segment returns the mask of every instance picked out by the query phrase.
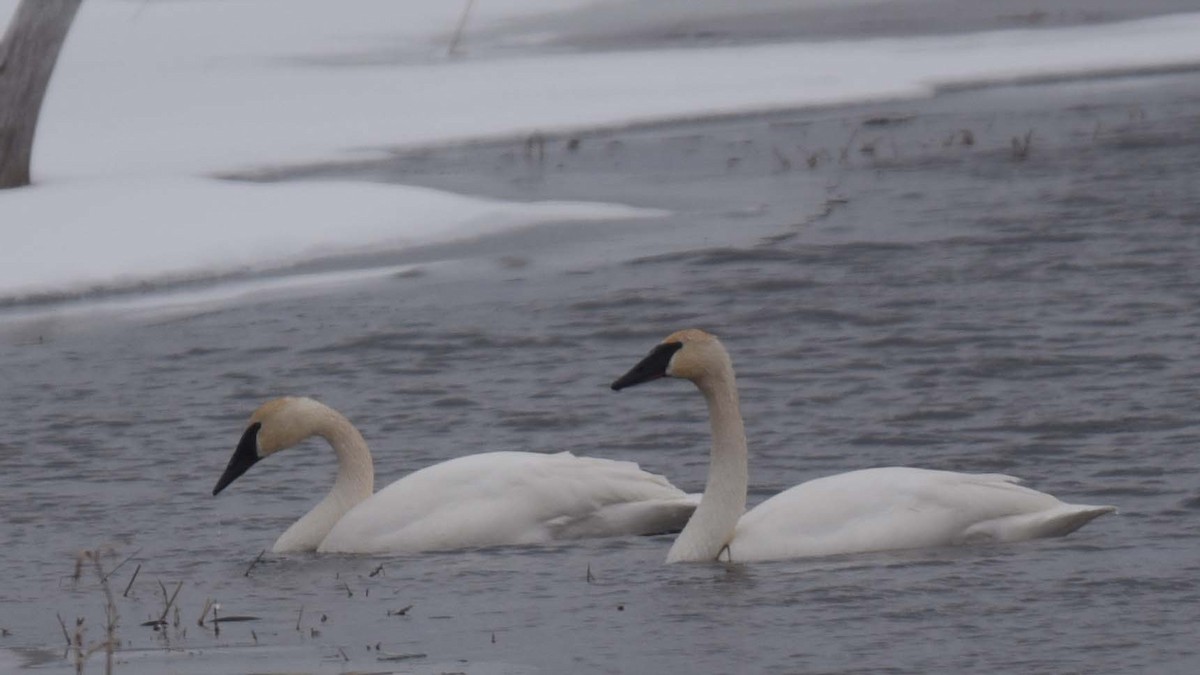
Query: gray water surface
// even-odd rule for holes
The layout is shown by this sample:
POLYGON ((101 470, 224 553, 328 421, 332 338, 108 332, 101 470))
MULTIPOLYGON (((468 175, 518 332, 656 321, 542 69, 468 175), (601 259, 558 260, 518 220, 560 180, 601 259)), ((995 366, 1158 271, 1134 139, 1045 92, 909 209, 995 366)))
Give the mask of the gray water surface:
POLYGON ((102 637, 103 593, 87 570, 73 582, 76 551, 110 546, 105 568, 131 557, 111 578, 120 614, 118 672, 469 672, 476 673, 983 672, 1192 673, 1200 667, 1198 442, 1200 285, 1200 76, 1179 74, 959 91, 921 102, 800 112, 399 153, 389 162, 290 169, 257 178, 332 177, 422 184, 514 199, 585 198, 672 209, 675 216, 647 221, 538 228, 479 241, 325 265, 415 265, 416 272, 360 284, 255 296, 225 304, 146 315, 83 316, 50 306, 0 325, 0 512, 4 513, 0 565, 0 667, 71 673, 58 620, 84 617, 90 642, 102 637), (330 485, 333 455, 317 441, 263 461, 216 499, 209 494, 254 407, 279 394, 313 395, 348 414, 372 445, 380 485, 439 460, 486 450, 568 451, 636 461, 691 491, 703 488, 708 442, 703 402, 686 382, 663 381, 615 394, 606 387, 668 332, 692 325, 720 334, 736 361, 751 447, 751 504, 805 479, 879 464, 1009 473, 1069 501, 1114 504, 1120 509, 1064 539, 745 565, 662 565, 671 536, 377 558, 259 554, 330 485), (210 598, 229 615, 257 617, 214 630, 195 623, 210 598), (165 632, 137 625, 159 616, 176 583, 183 583, 165 632))

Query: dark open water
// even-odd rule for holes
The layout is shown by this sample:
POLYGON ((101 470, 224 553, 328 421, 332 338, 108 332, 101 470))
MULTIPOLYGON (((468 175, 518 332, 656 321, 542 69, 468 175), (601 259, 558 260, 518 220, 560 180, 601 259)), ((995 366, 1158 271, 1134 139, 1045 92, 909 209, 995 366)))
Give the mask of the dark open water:
POLYGON ((90 577, 70 580, 78 549, 111 545, 108 566, 136 553, 112 578, 121 617, 118 672, 465 672, 478 673, 981 672, 1192 673, 1200 669, 1200 492, 1198 476, 1200 365, 1200 76, 1185 74, 956 92, 924 102, 805 112, 427 151, 369 165, 308 168, 274 178, 316 175, 424 184, 508 197, 609 199, 676 211, 663 221, 540 228, 466 244, 325 265, 414 264, 418 272, 355 285, 252 296, 233 303, 134 316, 51 313, 0 323, 0 543, 0 671, 35 662, 46 672, 69 672, 57 618, 86 617, 89 641, 100 638, 102 593, 90 577), (660 383, 614 395, 606 386, 669 331, 690 325, 721 334, 738 367, 751 446, 752 503, 807 478, 863 467, 894 464, 1015 474, 1070 501, 1116 504, 1121 510, 1062 540, 749 565, 662 566, 670 537, 386 558, 267 556, 246 575, 248 565, 331 482, 333 456, 316 443, 262 463, 217 500, 208 495, 253 408, 267 397, 311 394, 344 411, 372 442, 380 484, 435 461, 488 449, 562 450, 636 460, 691 491, 703 486, 707 443, 704 404, 683 382, 660 383), (169 593, 181 581, 179 625, 160 632, 137 625, 162 613, 161 581, 169 593), (259 617, 213 631, 195 625, 207 598, 221 602, 221 614, 259 617), (126 599, 121 593, 139 563, 142 568, 126 599), (384 653, 425 655, 384 663, 384 653))

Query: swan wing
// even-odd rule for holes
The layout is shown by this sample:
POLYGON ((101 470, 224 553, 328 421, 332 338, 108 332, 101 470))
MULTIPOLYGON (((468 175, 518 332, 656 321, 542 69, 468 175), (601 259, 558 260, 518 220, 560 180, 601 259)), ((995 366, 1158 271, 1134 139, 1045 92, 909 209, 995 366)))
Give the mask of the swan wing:
POLYGON ((636 463, 574 456, 570 453, 495 452, 464 456, 416 471, 390 485, 345 514, 321 544, 320 551, 370 553, 409 552, 548 542, 560 539, 654 533, 681 529, 698 500, 681 492, 661 476, 645 472, 636 463))
POLYGON ((759 560, 926 547, 985 541, 1011 541, 1067 534, 1097 516, 1113 511, 1113 507, 1066 504, 1050 495, 1019 485, 1019 479, 1000 474, 973 474, 899 467, 886 467, 845 473, 805 482, 769 499, 741 517, 729 549, 735 560, 759 560))

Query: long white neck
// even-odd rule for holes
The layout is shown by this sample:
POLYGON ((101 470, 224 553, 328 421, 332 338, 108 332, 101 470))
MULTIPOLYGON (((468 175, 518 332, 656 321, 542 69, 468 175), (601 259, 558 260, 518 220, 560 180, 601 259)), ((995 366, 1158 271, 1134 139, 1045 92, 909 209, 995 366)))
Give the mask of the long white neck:
POLYGON ((315 550, 344 514, 373 494, 373 464, 367 444, 356 428, 343 416, 332 409, 322 406, 322 410, 311 418, 312 427, 307 436, 319 436, 327 440, 337 454, 338 472, 333 487, 323 500, 285 531, 274 544, 273 551, 278 552, 315 550))
POLYGON ((686 561, 712 561, 717 559, 734 534, 738 521, 745 510, 748 479, 747 446, 734 375, 731 367, 723 367, 707 374, 695 382, 705 397, 709 411, 713 442, 707 483, 700 504, 670 550, 667 563, 686 561))

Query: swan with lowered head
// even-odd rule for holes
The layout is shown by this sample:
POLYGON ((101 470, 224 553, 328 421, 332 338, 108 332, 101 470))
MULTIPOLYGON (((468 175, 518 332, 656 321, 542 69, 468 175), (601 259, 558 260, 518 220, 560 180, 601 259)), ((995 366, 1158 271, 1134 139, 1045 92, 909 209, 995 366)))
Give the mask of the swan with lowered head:
POLYGON ((1067 504, 1050 495, 1017 485, 1018 479, 1000 474, 972 474, 901 467, 888 467, 859 470, 811 480, 777 494, 744 514, 748 479, 746 441, 731 358, 716 337, 694 328, 671 334, 631 370, 612 384, 613 391, 668 376, 691 380, 703 394, 708 405, 713 441, 708 479, 699 505, 668 553, 667 562, 714 561, 727 554, 732 561, 757 561, 983 542, 1008 542, 1067 534, 1100 515, 1115 511, 1115 507, 1067 504))
POLYGON ((641 470, 635 463, 574 456, 570 453, 490 452, 452 459, 411 473, 373 495, 373 466, 368 446, 356 428, 339 412, 311 398, 287 397, 266 402, 254 414, 225 470, 213 489, 214 496, 263 458, 318 435, 334 448, 338 462, 337 477, 328 495, 280 536, 273 546, 275 552, 309 551, 355 553, 403 553, 522 544, 540 544, 558 540, 678 531, 698 503, 662 477, 641 470))

